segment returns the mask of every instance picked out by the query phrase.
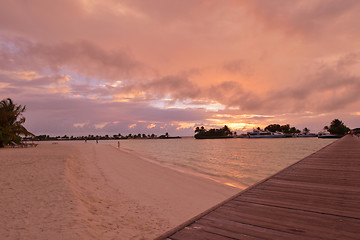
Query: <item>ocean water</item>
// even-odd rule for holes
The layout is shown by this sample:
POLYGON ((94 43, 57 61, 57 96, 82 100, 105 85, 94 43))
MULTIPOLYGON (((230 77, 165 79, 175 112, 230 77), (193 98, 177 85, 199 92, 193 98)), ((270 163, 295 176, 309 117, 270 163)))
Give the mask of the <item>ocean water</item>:
MULTIPOLYGON (((193 138, 183 138, 179 139, 170 139, 120 140, 120 148, 130 152, 155 163, 181 171, 212 179, 218 182, 241 188, 247 187, 275 173, 331 143, 335 140, 333 139, 303 138, 256 139, 209 139, 197 140, 193 138)), ((100 143, 106 144, 110 144, 117 147, 117 141, 100 141, 100 143)))

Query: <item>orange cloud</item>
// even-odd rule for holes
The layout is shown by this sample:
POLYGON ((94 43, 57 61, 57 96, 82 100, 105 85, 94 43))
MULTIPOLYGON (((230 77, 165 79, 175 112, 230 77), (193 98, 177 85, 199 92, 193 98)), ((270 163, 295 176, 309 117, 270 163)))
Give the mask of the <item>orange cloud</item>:
POLYGON ((335 0, 323 1, 232 1, 171 1, 157 0, 153 1, 127 0, 121 2, 114 0, 95 1, 85 0, 55 0, 50 2, 34 1, 30 4, 17 1, 4 1, 0 13, 0 95, 19 99, 34 105, 40 115, 52 114, 53 119, 59 119, 58 113, 39 107, 42 103, 51 102, 64 113, 69 122, 59 125, 71 128, 89 120, 81 129, 85 131, 118 131, 118 128, 147 131, 147 126, 156 123, 151 129, 160 131, 161 127, 189 133, 193 124, 220 125, 224 123, 237 128, 265 125, 272 121, 280 121, 317 126, 325 125, 324 119, 337 115, 355 123, 358 118, 357 112, 360 107, 360 56, 358 48, 360 33, 357 22, 360 3, 354 0, 344 1, 335 0), (88 118, 72 119, 79 111, 88 118), (92 107, 102 113, 95 116, 86 113, 93 112, 92 107), (62 102, 71 102, 65 111, 62 102), (103 123, 110 123, 101 127, 103 123))

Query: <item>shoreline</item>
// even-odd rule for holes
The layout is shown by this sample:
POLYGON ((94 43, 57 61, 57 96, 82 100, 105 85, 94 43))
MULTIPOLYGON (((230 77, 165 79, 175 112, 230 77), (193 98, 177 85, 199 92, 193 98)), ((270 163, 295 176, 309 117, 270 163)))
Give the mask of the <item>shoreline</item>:
POLYGON ((229 179, 217 177, 213 177, 204 173, 201 173, 195 170, 182 166, 163 161, 155 160, 152 156, 140 153, 136 151, 124 148, 118 148, 114 145, 110 144, 109 145, 120 151, 122 151, 135 156, 143 160, 170 170, 201 178, 210 180, 211 181, 216 182, 216 183, 236 188, 240 191, 246 189, 248 186, 244 184, 240 185, 242 184, 235 182, 231 182, 229 179))
MULTIPOLYGON (((260 151, 263 154, 275 155, 275 158, 269 156, 272 160, 269 166, 261 167, 262 162, 258 154, 249 153, 245 151, 238 151, 232 152, 238 156, 234 161, 233 156, 228 154, 220 156, 217 152, 211 152, 212 155, 208 155, 209 151, 204 150, 204 155, 202 155, 202 150, 187 149, 182 152, 178 152, 175 144, 167 144, 158 146, 157 144, 145 144, 146 140, 139 144, 133 144, 129 141, 121 145, 121 149, 153 163, 170 168, 174 170, 209 179, 216 182, 230 186, 239 188, 239 190, 245 189, 254 183, 306 156, 316 151, 323 146, 334 140, 318 141, 316 138, 317 143, 310 146, 306 142, 315 140, 306 138, 295 138, 291 141, 287 141, 288 137, 270 142, 284 141, 290 150, 284 151, 273 151, 269 148, 268 139, 262 140, 268 148, 260 151), (221 171, 223 162, 229 163, 229 167, 236 168, 232 173, 221 171), (238 161, 245 164, 249 164, 249 172, 241 171, 242 165, 239 170, 238 161), (258 166, 254 167, 253 160, 254 158, 258 166), (203 167, 209 168, 203 172, 203 167), (138 147, 143 145, 143 149, 138 147), (278 158, 281 153, 282 157, 278 158), (296 154, 292 153, 296 150, 296 154), (164 148, 165 145, 169 148, 164 148)), ((236 141, 228 141, 228 139, 217 143, 212 141, 211 144, 226 144, 226 147, 234 147, 239 144, 248 143, 247 140, 237 139, 233 139, 236 141)), ((197 140, 192 141, 188 140, 181 140, 181 146, 186 147, 193 146, 197 140)), ((104 143, 109 144, 117 148, 116 141, 104 141, 104 143)), ((203 141, 199 141, 199 148, 204 147, 203 141)), ((281 149, 281 146, 272 146, 276 149, 281 149)), ((255 147, 252 143, 248 146, 255 147)), ((212 145, 215 149, 217 147, 212 145)))
POLYGON ((110 239, 114 238, 135 239, 151 239, 236 193, 240 189, 233 188, 208 179, 174 170, 143 159, 135 155, 109 145, 86 143, 74 143, 58 142, 57 144, 41 143, 37 148, 9 149, 0 150, 4 153, 5 158, 1 160, 1 166, 5 166, 1 181, 6 182, 3 188, 4 192, 0 206, 4 226, 0 233, 7 239, 14 239, 20 237, 24 239, 58 239, 67 238, 90 239, 110 239), (19 220, 29 215, 37 219, 38 224, 34 225, 33 221, 25 222, 19 220), (35 179, 30 186, 25 183, 35 179), (14 193, 11 189, 18 189, 14 193))

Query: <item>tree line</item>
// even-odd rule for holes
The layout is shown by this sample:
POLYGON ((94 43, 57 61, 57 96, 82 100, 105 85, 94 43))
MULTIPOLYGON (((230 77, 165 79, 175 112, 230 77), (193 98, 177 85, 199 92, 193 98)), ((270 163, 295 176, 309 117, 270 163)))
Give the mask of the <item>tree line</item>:
MULTIPOLYGON (((233 132, 225 125, 223 128, 217 129, 214 128, 207 130, 203 126, 195 128, 195 133, 194 137, 197 139, 206 138, 226 138, 235 136, 237 132, 233 132)), ((264 131, 275 132, 280 132, 290 136, 292 135, 302 133, 299 129, 290 126, 290 124, 286 124, 282 125, 278 124, 271 124, 264 128, 264 131)), ((350 130, 342 121, 338 119, 334 119, 329 126, 324 126, 324 130, 328 131, 330 134, 339 135, 344 135, 350 131, 350 130)), ((310 130, 306 127, 301 131, 305 134, 309 134, 310 130)), ((256 130, 263 131, 259 126, 256 130)))
MULTIPOLYGON (((28 131, 23 125, 26 119, 22 114, 25 112, 26 108, 25 106, 15 104, 10 98, 1 100, 0 105, 0 148, 12 142, 19 143, 22 139, 21 135, 25 137, 25 139, 34 139, 35 135, 28 131)), ((130 134, 125 136, 119 134, 111 136, 107 135, 103 136, 95 135, 97 136, 92 135, 77 137, 68 137, 67 135, 54 137, 50 137, 49 135, 41 135, 37 136, 37 140, 56 140, 60 139, 67 140, 82 140, 89 139, 87 140, 110 139, 155 139, 178 138, 180 137, 169 137, 168 132, 158 137, 154 134, 148 135, 138 133, 140 134, 134 135, 130 134)), ((223 128, 217 129, 214 128, 207 130, 203 126, 195 128, 195 138, 226 138, 233 137, 237 133, 230 130, 226 124, 223 128)), ((334 119, 329 126, 324 127, 329 133, 339 135, 344 135, 351 130, 339 119, 334 119)), ((281 132, 287 134, 291 134, 300 133, 300 130, 290 126, 289 124, 282 125, 278 124, 271 124, 264 128, 266 131, 275 132, 281 132)), ((310 132, 309 128, 304 128, 303 132, 306 133, 310 132)))
POLYGON ((162 139, 171 138, 168 133, 158 136, 154 134, 132 134, 124 135, 124 136, 119 133, 111 136, 107 135, 90 135, 90 134, 86 136, 69 136, 65 135, 61 136, 38 135, 34 137, 36 140, 43 141, 64 140, 109 140, 130 139, 162 139))
POLYGON ((283 125, 277 124, 271 124, 264 128, 265 131, 274 132, 281 132, 287 134, 291 134, 300 133, 302 132, 298 129, 294 127, 290 127, 290 125, 288 124, 283 125))
POLYGON ((203 126, 199 127, 196 127, 195 132, 196 133, 194 137, 197 139, 206 138, 228 138, 233 136, 237 134, 232 132, 231 131, 226 124, 223 128, 217 129, 212 129, 206 130, 203 126))

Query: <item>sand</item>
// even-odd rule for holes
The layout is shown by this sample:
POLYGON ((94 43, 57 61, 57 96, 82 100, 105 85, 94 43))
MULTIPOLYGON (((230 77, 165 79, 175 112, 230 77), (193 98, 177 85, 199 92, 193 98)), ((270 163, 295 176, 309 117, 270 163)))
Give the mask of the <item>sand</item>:
POLYGON ((56 144, 45 142, 34 148, 0 149, 0 164, 1 168, 0 181, 0 233, 1 239, 152 239, 235 194, 239 189, 217 183, 208 179, 173 170, 140 158, 136 155, 120 150, 109 145, 79 142, 60 142, 56 144))

